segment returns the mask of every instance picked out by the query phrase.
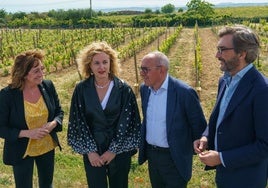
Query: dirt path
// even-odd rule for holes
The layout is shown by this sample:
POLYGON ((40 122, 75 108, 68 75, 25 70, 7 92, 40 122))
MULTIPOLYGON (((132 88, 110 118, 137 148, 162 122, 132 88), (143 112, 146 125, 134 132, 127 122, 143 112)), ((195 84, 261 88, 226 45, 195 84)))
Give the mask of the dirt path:
POLYGON ((208 118, 211 112, 214 105, 217 93, 218 78, 222 75, 222 73, 219 68, 219 64, 218 61, 215 56, 217 43, 218 41, 217 37, 211 30, 211 28, 199 28, 199 35, 201 39, 201 51, 202 65, 201 82, 201 86, 202 90, 200 95, 201 103, 203 107, 205 115, 208 118))
MULTIPOLYGON (((216 35, 212 32, 210 28, 199 28, 199 35, 201 39, 201 53, 202 61, 201 84, 201 89, 200 96, 201 104, 203 108, 205 115, 208 118, 210 114, 216 98, 218 79, 221 74, 217 60, 215 56, 217 41, 216 35)), ((197 84, 195 83, 194 60, 195 62, 194 47, 194 28, 183 28, 180 35, 177 39, 176 44, 172 47, 168 55, 171 64, 175 70, 170 70, 171 74, 176 77, 184 81, 193 87, 197 84)))
POLYGON ((193 69, 194 61, 194 30, 192 29, 187 28, 183 28, 180 34, 172 48, 171 48, 169 53, 168 56, 170 60, 171 67, 176 70, 170 70, 171 75, 184 81, 193 87, 195 86, 194 67, 193 69))

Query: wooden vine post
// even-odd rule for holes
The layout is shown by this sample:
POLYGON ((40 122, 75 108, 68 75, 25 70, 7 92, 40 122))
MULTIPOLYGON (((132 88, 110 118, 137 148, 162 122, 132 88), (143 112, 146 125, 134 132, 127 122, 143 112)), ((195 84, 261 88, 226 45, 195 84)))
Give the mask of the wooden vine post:
MULTIPOLYGON (((139 84, 138 71, 137 62, 136 51, 135 46, 134 44, 133 49, 134 64, 135 69, 136 81, 134 85, 134 92, 136 96, 138 95, 139 91, 139 84)), ((131 40, 133 43, 133 31, 131 34, 131 40)))
POLYGON ((200 42, 198 32, 198 24, 196 20, 195 29, 195 62, 196 78, 196 90, 199 96, 200 96, 201 90, 202 90, 201 87, 200 77, 201 65, 201 59, 200 55, 201 51, 200 46, 200 42))

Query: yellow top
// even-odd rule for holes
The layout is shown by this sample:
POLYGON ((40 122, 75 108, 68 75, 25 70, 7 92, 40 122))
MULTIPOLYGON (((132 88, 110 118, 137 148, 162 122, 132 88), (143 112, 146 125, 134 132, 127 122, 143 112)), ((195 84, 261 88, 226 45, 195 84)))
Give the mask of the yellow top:
MULTIPOLYGON (((37 102, 35 103, 31 103, 25 100, 24 101, 25 114, 26 122, 28 126, 29 129, 33 129, 42 127, 43 125, 47 123, 48 115, 48 111, 45 103, 42 96, 41 96, 37 102)), ((26 151, 24 155, 24 159, 27 156, 38 156, 48 152, 54 149, 57 145, 56 143, 49 134, 44 137, 45 138, 39 139, 29 139, 28 145, 26 151)))

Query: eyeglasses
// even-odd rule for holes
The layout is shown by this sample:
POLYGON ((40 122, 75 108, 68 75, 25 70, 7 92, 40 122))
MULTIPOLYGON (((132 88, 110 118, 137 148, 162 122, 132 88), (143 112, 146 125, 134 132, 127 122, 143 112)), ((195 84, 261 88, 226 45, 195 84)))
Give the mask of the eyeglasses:
POLYGON ((155 69, 161 67, 161 65, 157 65, 159 66, 148 67, 144 67, 142 66, 139 68, 141 72, 144 72, 142 73, 146 74, 152 70, 153 69, 155 69))
POLYGON ((221 54, 222 54, 223 51, 229 50, 233 50, 235 48, 229 48, 221 47, 217 47, 217 52, 221 54))

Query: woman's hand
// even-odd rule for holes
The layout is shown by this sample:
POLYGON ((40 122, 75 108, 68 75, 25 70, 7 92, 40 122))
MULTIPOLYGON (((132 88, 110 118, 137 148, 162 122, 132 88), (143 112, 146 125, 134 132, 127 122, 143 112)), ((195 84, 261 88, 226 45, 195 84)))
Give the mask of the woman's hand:
POLYGON ((98 153, 94 152, 90 152, 89 154, 88 152, 88 158, 90 162, 93 167, 100 167, 104 165, 104 161, 102 160, 98 153))
POLYGON ((29 130, 21 130, 19 134, 19 138, 26 137, 32 139, 41 139, 45 137, 45 136, 49 134, 49 132, 46 128, 40 127, 42 128, 37 128, 29 130))
POLYGON ((49 132, 49 133, 57 126, 57 122, 54 120, 55 121, 48 122, 42 126, 44 128, 48 130, 49 132))
POLYGON ((107 151, 101 155, 101 158, 105 165, 106 164, 107 165, 108 164, 115 158, 116 154, 112 152, 108 151, 107 151))
POLYGON ((47 135, 57 126, 57 122, 54 120, 55 121, 48 122, 42 126, 43 127, 27 130, 21 130, 19 134, 19 138, 26 137, 32 139, 41 139, 45 137, 47 135))

